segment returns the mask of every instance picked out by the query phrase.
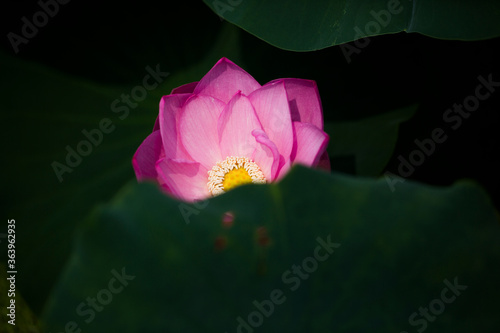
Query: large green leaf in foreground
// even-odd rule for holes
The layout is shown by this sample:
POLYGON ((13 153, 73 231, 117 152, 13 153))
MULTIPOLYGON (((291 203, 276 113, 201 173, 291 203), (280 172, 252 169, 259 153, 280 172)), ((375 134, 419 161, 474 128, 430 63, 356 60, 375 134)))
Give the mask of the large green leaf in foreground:
POLYGON ((495 286, 499 281, 500 228, 486 194, 473 183, 462 181, 449 188, 437 188, 410 182, 399 183, 393 193, 384 179, 374 180, 327 173, 296 167, 280 184, 241 187, 229 193, 195 205, 187 205, 164 196, 151 184, 129 185, 109 204, 98 209, 80 229, 73 254, 45 309, 44 318, 52 332, 75 331, 79 328, 87 332, 414 332, 425 327, 427 332, 493 332, 497 329, 498 295, 495 286), (232 225, 223 222, 222 215, 229 210, 235 215, 232 225))
MULTIPOLYGON (((500 35, 500 26, 498 18, 500 14, 500 1, 474 0, 437 1, 427 0, 332 0, 300 1, 278 0, 271 1, 261 0, 203 0, 206 4, 220 16, 271 44, 284 49, 298 51, 310 51, 341 44, 369 36, 401 32, 416 32, 432 37, 444 39, 475 40, 495 37, 500 35)), ((364 47, 366 40, 357 47, 364 47)))

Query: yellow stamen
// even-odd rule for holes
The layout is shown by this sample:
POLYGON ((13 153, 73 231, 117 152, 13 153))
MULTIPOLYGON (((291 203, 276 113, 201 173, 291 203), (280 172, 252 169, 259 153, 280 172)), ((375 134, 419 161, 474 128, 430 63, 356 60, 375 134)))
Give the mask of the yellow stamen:
POLYGON ((224 190, 227 191, 235 187, 245 184, 252 183, 252 180, 247 171, 243 168, 237 168, 239 169, 234 169, 230 171, 224 176, 223 185, 224 190))
POLYGON ((210 192, 213 196, 221 194, 240 185, 251 183, 266 183, 266 180, 262 172, 256 163, 247 158, 241 157, 231 157, 226 158, 225 160, 217 163, 208 173, 209 176, 207 185, 210 192))

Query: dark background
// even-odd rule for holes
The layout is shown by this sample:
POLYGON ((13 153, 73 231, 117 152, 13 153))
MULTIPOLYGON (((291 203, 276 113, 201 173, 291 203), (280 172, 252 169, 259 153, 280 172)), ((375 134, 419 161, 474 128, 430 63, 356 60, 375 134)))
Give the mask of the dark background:
MULTIPOLYGON (((353 120, 390 111, 418 102, 419 107, 414 117, 401 125, 399 136, 394 152, 386 170, 397 174, 399 154, 406 158, 416 147, 413 140, 429 138, 433 129, 440 127, 447 130, 448 140, 437 146, 435 151, 409 178, 433 185, 448 185, 459 179, 470 178, 480 183, 491 196, 497 209, 500 208, 498 146, 500 142, 499 125, 499 90, 482 104, 455 132, 443 120, 443 113, 455 103, 462 103, 465 97, 473 94, 478 83, 477 77, 492 74, 495 81, 500 81, 498 61, 500 57, 499 38, 472 42, 438 40, 417 34, 401 33, 370 38, 370 43, 348 63, 339 46, 313 52, 301 53, 280 50, 241 30, 240 39, 241 59, 237 63, 263 84, 278 77, 296 77, 316 80, 322 100, 326 122, 353 120)), ((59 12, 25 45, 21 45, 19 54, 15 54, 6 36, 11 31, 20 34, 22 16, 30 17, 41 8, 35 1, 6 1, 2 13, 2 36, 1 52, 29 63, 35 63, 61 73, 105 85, 131 87, 143 79, 145 66, 160 63, 162 69, 174 74, 201 62, 207 50, 215 43, 219 31, 229 23, 222 20, 201 2, 165 2, 162 7, 156 2, 95 2, 73 0, 59 8, 59 12)), ((331 166, 338 171, 353 173, 353 168, 345 159, 339 164, 334 157, 331 166)), ((3 206, 18 205, 23 195, 18 193, 17 197, 4 194, 3 206)), ((153 125, 158 109, 147 110, 151 122, 142 129, 146 134, 153 125)), ((42 299, 30 300, 35 311, 40 311, 42 299)), ((9 146, 16 145, 16 141, 9 140, 4 133, 3 147, 9 146)), ((28 183, 26 176, 13 173, 1 177, 17 177, 28 183)), ((25 282, 26 297, 31 294, 30 287, 25 282)), ((133 179, 132 166, 125 173, 133 179)), ((29 140, 30 132, 23 132, 24 139, 29 140)), ((2 161, 15 166, 16 160, 2 161)), ((107 200, 106 194, 95 200, 107 200)), ((130 148, 134 152, 140 141, 130 148)), ((336 133, 329 133, 333 142, 336 133)), ((112 194, 118 187, 107 190, 112 194)), ((9 91, 9 85, 0 88, 9 91)))

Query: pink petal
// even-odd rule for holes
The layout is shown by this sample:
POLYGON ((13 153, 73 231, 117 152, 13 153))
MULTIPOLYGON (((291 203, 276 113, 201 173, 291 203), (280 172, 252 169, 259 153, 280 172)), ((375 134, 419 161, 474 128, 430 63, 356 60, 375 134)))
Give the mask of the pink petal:
POLYGON ((210 196, 207 187, 208 177, 208 170, 198 163, 194 162, 181 161, 164 158, 159 161, 156 165, 157 172, 173 195, 187 201, 192 201, 204 199, 210 196))
MULTIPOLYGON (((269 138, 276 146, 282 157, 283 164, 290 164, 290 156, 293 146, 293 131, 289 105, 287 97, 287 92, 285 88, 284 80, 278 80, 268 84, 253 92, 249 97, 250 100, 255 109, 264 130, 269 138)), ((278 166, 282 167, 283 165, 278 166)))
POLYGON ((160 102, 159 124, 162 137, 163 145, 166 157, 172 159, 181 159, 192 160, 189 156, 182 145, 181 141, 178 139, 177 126, 178 117, 184 104, 191 95, 192 94, 179 94, 175 95, 171 95, 163 96, 160 102))
POLYGON ((218 121, 218 130, 220 141, 221 154, 224 159, 229 156, 242 157, 250 157, 256 146, 256 142, 252 135, 252 131, 256 129, 262 129, 258 118, 253 107, 248 98, 240 93, 237 93, 226 106, 222 112, 218 121))
POLYGON ((190 82, 192 83, 185 84, 173 89, 171 92, 171 94, 178 94, 189 93, 193 93, 194 90, 198 83, 199 82, 190 82))
POLYGON ((326 149, 330 137, 324 132, 315 126, 309 123, 293 122, 296 139, 296 145, 292 154, 292 163, 299 163, 308 166, 316 166, 318 163, 320 158, 326 149))
MULTIPOLYGON (((173 89, 171 92, 171 94, 191 94, 198 83, 199 82, 190 82, 192 83, 185 84, 173 89)), ((154 131, 159 129, 159 117, 157 117, 153 130, 154 131)))
POLYGON ((252 156, 252 160, 257 164, 263 173, 268 183, 275 180, 280 162, 280 156, 277 148, 275 144, 271 141, 263 130, 258 129, 251 132, 255 139, 258 143, 258 144, 252 156))
POLYGON ((217 125, 219 117, 225 105, 219 100, 208 96, 198 95, 194 95, 187 100, 178 118, 178 136, 187 152, 194 161, 198 162, 207 169, 211 169, 216 163, 221 160, 221 153, 219 145, 218 127, 217 125))
POLYGON ((152 133, 144 140, 135 153, 132 160, 132 164, 138 181, 143 181, 149 179, 157 179, 157 174, 155 166, 160 157, 162 150, 162 143, 160 131, 156 131, 152 133))
MULTIPOLYGON (((285 83, 292 119, 292 121, 298 121, 306 123, 310 123, 322 130, 323 128, 323 115, 320 97, 315 81, 302 79, 286 78, 287 79, 282 79, 285 83)), ((269 82, 269 84, 279 80, 269 82)))
POLYGON ((212 96, 226 103, 239 91, 248 96, 252 92, 260 87, 259 83, 250 75, 238 66, 226 58, 221 58, 216 64, 200 81, 194 90, 194 93, 212 96))

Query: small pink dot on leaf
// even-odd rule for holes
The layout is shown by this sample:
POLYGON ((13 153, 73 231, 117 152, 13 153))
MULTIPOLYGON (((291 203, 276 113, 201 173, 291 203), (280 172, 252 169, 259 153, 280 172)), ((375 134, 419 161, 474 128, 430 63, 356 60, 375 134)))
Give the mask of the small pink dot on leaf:
POLYGON ((231 227, 233 225, 234 219, 234 214, 231 212, 227 212, 223 214, 222 219, 222 225, 227 228, 231 227))

